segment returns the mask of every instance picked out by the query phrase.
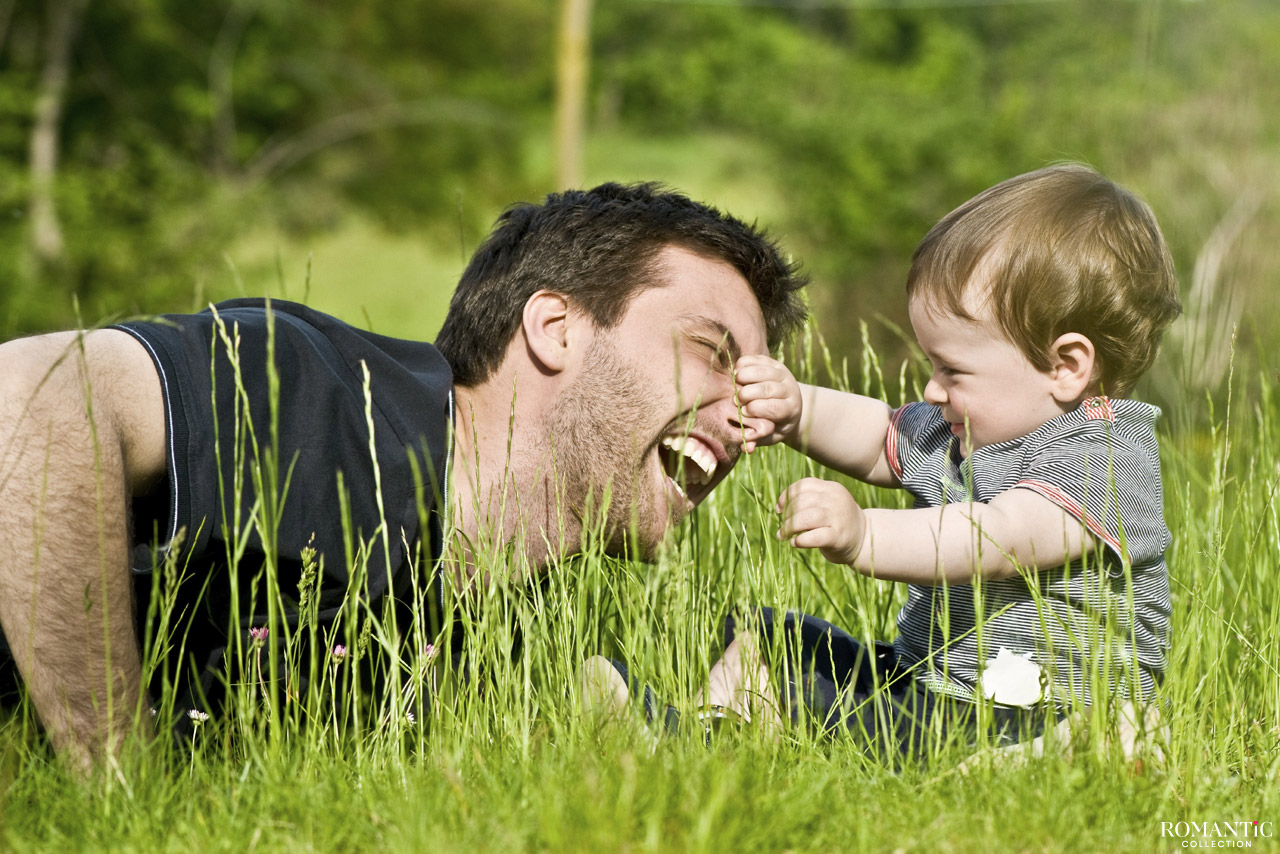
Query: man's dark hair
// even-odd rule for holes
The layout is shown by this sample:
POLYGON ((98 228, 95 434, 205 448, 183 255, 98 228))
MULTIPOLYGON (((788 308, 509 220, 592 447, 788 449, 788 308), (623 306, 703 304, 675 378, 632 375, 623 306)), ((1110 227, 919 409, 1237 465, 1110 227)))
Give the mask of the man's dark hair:
POLYGON ((587 191, 577 190, 548 195, 543 204, 518 204, 504 212, 463 273, 435 345, 452 367, 455 383, 466 387, 481 383, 496 370, 520 324, 525 303, 534 292, 546 289, 566 296, 601 328, 610 328, 620 321, 631 298, 639 291, 662 284, 655 276, 657 254, 667 246, 679 247, 732 266, 746 280, 763 310, 769 348, 774 351, 802 324, 807 312, 798 292, 808 280, 765 234, 754 226, 653 183, 624 184, 606 183, 587 191))

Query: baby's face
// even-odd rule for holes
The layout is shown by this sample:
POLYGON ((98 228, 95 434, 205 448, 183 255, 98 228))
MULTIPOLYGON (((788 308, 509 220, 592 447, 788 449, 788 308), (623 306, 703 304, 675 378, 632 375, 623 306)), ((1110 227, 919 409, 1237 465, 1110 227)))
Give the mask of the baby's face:
POLYGON ((1007 339, 985 305, 971 305, 967 295, 964 307, 977 319, 970 321, 916 297, 908 308, 916 338, 934 369, 924 392, 925 401, 938 407, 958 438, 965 457, 978 448, 1023 437, 1066 410, 1054 397, 1054 373, 1038 370, 1015 344, 1007 339))

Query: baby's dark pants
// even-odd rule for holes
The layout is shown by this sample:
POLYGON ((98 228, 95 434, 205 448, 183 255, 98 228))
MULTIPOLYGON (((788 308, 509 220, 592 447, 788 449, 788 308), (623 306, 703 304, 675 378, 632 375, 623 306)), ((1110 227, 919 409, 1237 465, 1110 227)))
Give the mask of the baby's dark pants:
MULTIPOLYGON (((817 727, 830 734, 844 730, 873 752, 891 755, 925 757, 932 745, 957 741, 969 747, 979 741, 979 716, 976 704, 932 691, 915 679, 910 669, 901 666, 891 644, 880 642, 865 646, 843 630, 819 618, 789 611, 779 620, 772 609, 762 607, 750 617, 766 649, 770 649, 780 631, 785 650, 780 672, 773 668, 774 686, 785 694, 793 724, 817 727)), ((995 707, 989 710, 987 732, 997 744, 1010 744, 1042 734, 1047 719, 1057 720, 1055 712, 1038 709, 995 707)), ((726 621, 725 644, 732 642, 737 628, 732 618, 726 621)))

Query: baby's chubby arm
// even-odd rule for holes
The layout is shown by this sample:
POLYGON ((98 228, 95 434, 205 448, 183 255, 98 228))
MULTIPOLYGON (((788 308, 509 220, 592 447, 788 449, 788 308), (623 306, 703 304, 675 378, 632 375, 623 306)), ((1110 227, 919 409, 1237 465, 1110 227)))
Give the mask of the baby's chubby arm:
POLYGON ((777 507, 783 518, 778 537, 798 548, 817 548, 832 562, 847 564, 863 574, 877 578, 924 585, 969 584, 979 577, 989 580, 1011 577, 1022 571, 1059 567, 1093 549, 1097 542, 1078 519, 1039 494, 1028 489, 1012 488, 987 503, 960 503, 912 510, 862 509, 842 485, 808 477, 790 485, 780 498, 777 507))
POLYGON ((738 360, 735 369, 739 401, 749 420, 746 427, 744 449, 750 453, 756 446, 785 442, 823 465, 866 482, 882 486, 899 486, 884 453, 891 411, 887 404, 869 397, 797 382, 785 365, 767 356, 747 355, 738 360))

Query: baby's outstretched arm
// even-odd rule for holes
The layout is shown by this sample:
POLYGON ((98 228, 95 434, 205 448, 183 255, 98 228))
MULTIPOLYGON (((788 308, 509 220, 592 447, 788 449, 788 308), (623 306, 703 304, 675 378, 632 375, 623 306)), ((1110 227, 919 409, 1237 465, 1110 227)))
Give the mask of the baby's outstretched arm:
POLYGON ((782 363, 769 357, 749 355, 741 358, 735 368, 739 401, 749 420, 744 449, 750 451, 756 446, 784 442, 826 466, 869 483, 884 486, 899 486, 885 457, 885 445, 891 411, 887 404, 865 396, 799 383, 782 363))
POLYGON ((866 520, 863 510, 849 492, 840 484, 815 478, 805 478, 790 485, 779 499, 777 509, 784 517, 777 536, 797 548, 819 548, 826 559, 835 563, 854 565, 864 540, 866 520))
POLYGON ((1076 559, 1097 545, 1080 520, 1049 500, 1028 489, 1012 488, 987 503, 956 503, 940 507, 905 510, 861 508, 844 487, 836 483, 807 478, 790 485, 779 499, 778 508, 783 517, 778 536, 798 548, 819 548, 828 561, 850 565, 863 574, 894 581, 927 585, 972 583, 976 578, 995 579, 1011 577, 1022 571, 1055 568, 1076 559))

